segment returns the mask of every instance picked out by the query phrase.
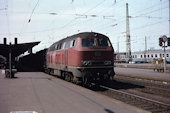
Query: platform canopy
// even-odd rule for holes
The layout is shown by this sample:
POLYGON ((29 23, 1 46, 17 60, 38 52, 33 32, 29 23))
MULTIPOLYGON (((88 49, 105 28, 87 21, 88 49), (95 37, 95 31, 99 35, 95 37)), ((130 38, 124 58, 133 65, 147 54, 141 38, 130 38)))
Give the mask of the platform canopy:
POLYGON ((10 50, 12 54, 12 57, 16 57, 20 55, 21 54, 22 54, 32 48, 36 45, 37 45, 41 42, 30 42, 32 43, 28 43, 14 44, 8 45, 4 44, 0 44, 0 55, 5 56, 3 57, 8 57, 9 55, 10 50))

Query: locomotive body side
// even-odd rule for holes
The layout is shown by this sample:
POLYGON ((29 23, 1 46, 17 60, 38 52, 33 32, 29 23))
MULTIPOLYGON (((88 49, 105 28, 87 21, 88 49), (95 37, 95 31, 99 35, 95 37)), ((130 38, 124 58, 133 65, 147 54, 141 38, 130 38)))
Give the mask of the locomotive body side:
POLYGON ((101 34, 90 32, 86 33, 79 34, 73 37, 64 39, 52 45, 48 50, 46 59, 47 67, 48 72, 52 74, 61 76, 66 79, 70 81, 82 81, 85 83, 93 82, 97 81, 101 81, 105 79, 109 79, 109 78, 114 76, 114 58, 113 60, 114 51, 109 39, 109 38, 101 34), (86 34, 88 35, 83 35, 86 34))

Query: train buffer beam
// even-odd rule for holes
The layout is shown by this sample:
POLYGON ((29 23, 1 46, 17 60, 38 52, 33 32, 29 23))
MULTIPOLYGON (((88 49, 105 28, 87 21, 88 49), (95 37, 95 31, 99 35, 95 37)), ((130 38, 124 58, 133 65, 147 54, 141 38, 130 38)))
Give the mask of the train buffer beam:
POLYGON ((5 69, 5 72, 4 73, 6 78, 15 78, 14 74, 15 75, 16 72, 17 74, 17 69, 11 69, 11 72, 10 69, 5 69))

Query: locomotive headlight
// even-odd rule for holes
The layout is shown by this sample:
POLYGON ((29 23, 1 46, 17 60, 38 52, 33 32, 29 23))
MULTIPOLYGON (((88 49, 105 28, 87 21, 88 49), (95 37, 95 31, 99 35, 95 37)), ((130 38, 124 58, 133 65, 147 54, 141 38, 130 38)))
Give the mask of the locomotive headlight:
POLYGON ((86 66, 92 65, 92 62, 90 61, 83 61, 83 65, 86 66))
POLYGON ((111 65, 113 63, 110 61, 104 61, 104 65, 111 65))

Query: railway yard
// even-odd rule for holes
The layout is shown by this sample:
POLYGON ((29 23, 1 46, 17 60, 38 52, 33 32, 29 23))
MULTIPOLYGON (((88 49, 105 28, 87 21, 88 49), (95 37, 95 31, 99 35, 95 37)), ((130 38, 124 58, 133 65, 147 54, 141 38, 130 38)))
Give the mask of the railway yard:
POLYGON ((35 46, 41 42, 36 42, 21 44, 17 44, 17 38, 14 45, 6 45, 5 40, 1 47, 4 48, 0 51, 7 58, 0 72, 0 113, 74 113, 142 113, 146 112, 157 113, 170 113, 170 67, 169 63, 165 69, 156 64, 145 64, 123 63, 119 64, 115 63, 113 59, 114 51, 109 40, 109 38, 101 34, 93 32, 85 32, 70 36, 53 44, 47 49, 42 50, 34 54, 30 53, 29 55, 23 56, 16 61, 15 57, 35 46), (24 49, 20 50, 19 47, 24 49))
POLYGON ((149 69, 145 69, 125 68, 115 67, 116 77, 115 75, 114 80, 102 84, 98 87, 93 86, 89 87, 85 87, 69 82, 67 82, 55 76, 49 75, 42 72, 18 72, 13 79, 4 78, 5 76, 1 71, 0 76, 0 113, 15 113, 15 111, 35 111, 39 113, 67 113, 65 112, 74 113, 110 113, 142 113, 146 112, 159 113, 170 113, 170 73, 159 73, 149 69))
POLYGON ((65 0, 60 1, 50 0, 14 0, 0 0, 1 21, 0 46, 0 113, 170 113, 170 0, 153 0, 149 1, 145 0, 138 1, 128 0, 65 0))

